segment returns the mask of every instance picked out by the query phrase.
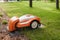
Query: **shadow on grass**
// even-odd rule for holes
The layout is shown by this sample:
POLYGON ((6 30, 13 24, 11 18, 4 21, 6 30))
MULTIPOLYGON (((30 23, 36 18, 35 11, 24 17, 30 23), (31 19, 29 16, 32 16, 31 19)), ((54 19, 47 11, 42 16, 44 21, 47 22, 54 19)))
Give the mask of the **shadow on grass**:
POLYGON ((30 27, 24 27, 26 28, 22 28, 15 30, 17 31, 11 32, 8 34, 12 37, 17 36, 21 35, 19 36, 24 36, 25 35, 24 33, 25 31, 29 32, 27 31, 33 32, 38 31, 38 30, 42 32, 45 30, 41 28, 34 29, 28 28, 30 27))

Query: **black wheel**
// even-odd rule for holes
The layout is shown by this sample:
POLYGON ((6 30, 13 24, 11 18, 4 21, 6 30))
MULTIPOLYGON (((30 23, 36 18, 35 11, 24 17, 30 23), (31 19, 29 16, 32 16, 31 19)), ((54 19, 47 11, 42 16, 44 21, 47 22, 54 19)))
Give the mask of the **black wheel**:
POLYGON ((33 30, 34 29, 38 28, 39 24, 39 22, 35 20, 31 22, 30 26, 33 30))

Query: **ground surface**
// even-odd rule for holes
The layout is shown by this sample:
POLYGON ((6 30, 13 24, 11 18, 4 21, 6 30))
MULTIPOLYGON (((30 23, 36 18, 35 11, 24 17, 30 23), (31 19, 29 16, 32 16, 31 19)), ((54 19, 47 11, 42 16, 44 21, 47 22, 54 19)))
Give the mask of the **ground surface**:
POLYGON ((35 30, 24 29, 19 32, 25 35, 31 40, 60 40, 60 8, 59 10, 55 9, 55 3, 51 2, 53 3, 49 2, 45 3, 47 2, 38 2, 40 1, 35 2, 37 1, 33 2, 33 8, 30 8, 28 4, 29 4, 28 1, 23 2, 25 1, 21 1, 21 2, 7 3, 0 3, 0 7, 2 7, 7 13, 7 14, 9 17, 16 16, 20 17, 21 15, 28 14, 32 14, 37 16, 41 18, 41 23, 45 25, 47 27, 45 28, 39 29, 39 28, 35 30))

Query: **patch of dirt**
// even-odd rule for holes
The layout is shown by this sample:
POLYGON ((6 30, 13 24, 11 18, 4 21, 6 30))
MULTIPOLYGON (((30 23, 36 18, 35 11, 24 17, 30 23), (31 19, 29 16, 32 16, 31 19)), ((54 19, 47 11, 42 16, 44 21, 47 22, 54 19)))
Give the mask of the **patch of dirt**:
POLYGON ((8 22, 9 18, 6 13, 1 7, 0 10, 1 14, 2 12, 3 17, 1 17, 0 21, 1 21, 0 24, 1 24, 0 27, 0 40, 31 40, 27 38, 24 34, 20 34, 20 32, 18 31, 14 31, 16 32, 11 33, 6 30, 6 26, 7 28, 8 24, 5 25, 1 23, 2 22, 2 20, 7 20, 8 22))

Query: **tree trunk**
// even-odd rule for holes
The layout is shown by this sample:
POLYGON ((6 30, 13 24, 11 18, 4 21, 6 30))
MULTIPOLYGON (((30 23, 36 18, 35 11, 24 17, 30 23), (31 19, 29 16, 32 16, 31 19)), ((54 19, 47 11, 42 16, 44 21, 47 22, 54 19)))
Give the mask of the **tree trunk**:
POLYGON ((59 9, 59 0, 56 0, 56 8, 59 9))
POLYGON ((16 0, 18 1, 20 0, 16 0))
POLYGON ((29 6, 32 7, 32 0, 29 0, 29 6))

